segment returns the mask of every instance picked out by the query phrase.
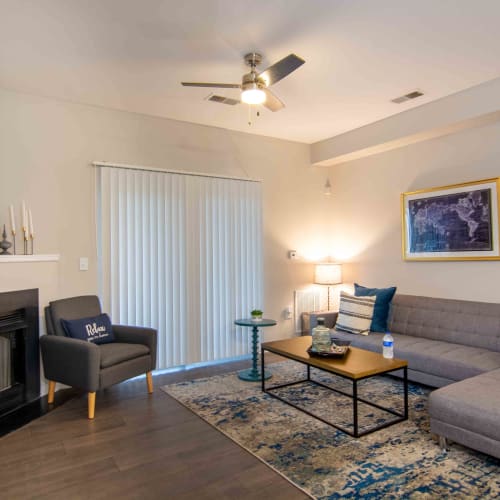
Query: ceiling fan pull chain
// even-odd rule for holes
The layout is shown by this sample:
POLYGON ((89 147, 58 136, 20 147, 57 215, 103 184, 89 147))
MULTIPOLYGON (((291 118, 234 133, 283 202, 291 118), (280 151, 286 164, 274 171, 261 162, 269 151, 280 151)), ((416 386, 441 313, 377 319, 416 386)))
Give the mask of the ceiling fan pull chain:
POLYGON ((252 125, 252 121, 251 110, 252 107, 249 103, 248 105, 248 125, 250 126, 252 125))

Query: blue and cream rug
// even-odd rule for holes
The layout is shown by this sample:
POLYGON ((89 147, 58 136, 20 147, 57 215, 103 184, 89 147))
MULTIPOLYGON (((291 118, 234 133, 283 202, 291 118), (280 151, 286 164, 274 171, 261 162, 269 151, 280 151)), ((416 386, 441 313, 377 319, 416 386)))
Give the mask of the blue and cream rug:
MULTIPOLYGON (((430 435, 426 405, 429 390, 410 383, 410 419, 357 439, 353 438, 262 392, 259 383, 240 381, 234 373, 164 386, 163 390, 210 424, 284 476, 311 496, 318 499, 353 498, 389 499, 410 498, 498 498, 500 494, 500 461, 455 444, 444 454, 430 435)), ((312 408, 328 419, 349 427, 352 417, 352 401, 348 398, 307 383, 279 390, 281 394, 302 406, 312 408)), ((361 382, 359 392, 361 397, 389 407, 402 408, 402 382, 388 377, 379 377, 361 382)), ((270 385, 303 378, 305 373, 301 365, 288 361, 268 365, 273 374, 270 385)), ((361 403, 360 408, 360 423, 362 428, 369 428, 373 422, 380 423, 392 416, 361 403)), ((312 378, 346 389, 351 385, 341 379, 312 369, 312 378)))

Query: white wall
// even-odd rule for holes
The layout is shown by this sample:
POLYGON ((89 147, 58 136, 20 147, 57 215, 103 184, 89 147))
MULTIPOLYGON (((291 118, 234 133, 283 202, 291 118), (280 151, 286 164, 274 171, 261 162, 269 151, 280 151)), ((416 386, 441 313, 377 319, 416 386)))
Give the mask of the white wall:
POLYGON ((429 296, 500 302, 500 261, 438 262, 403 262, 401 255, 401 217, 400 194, 404 192, 500 176, 500 122, 495 124, 464 131, 329 168, 331 175, 334 192, 333 224, 331 245, 332 251, 348 262, 344 267, 344 279, 368 286, 396 285, 401 293, 420 294, 429 296))
MULTIPOLYGON (((289 262, 286 251, 302 245, 307 249, 325 248, 331 200, 321 195, 326 173, 324 169, 309 168, 309 149, 306 145, 169 120, 81 105, 0 90, 0 223, 8 223, 8 206, 12 203, 19 209, 22 199, 32 208, 36 235, 35 244, 37 253, 60 253, 60 263, 48 267, 51 277, 47 282, 47 270, 36 264, 0 264, 0 291, 43 285, 40 293, 42 306, 52 299, 97 292, 96 249, 94 222, 94 170, 89 164, 93 159, 165 168, 263 179, 265 299, 263 306, 266 316, 279 319, 277 327, 265 329, 265 340, 291 336, 293 330, 292 321, 281 318, 283 308, 292 303, 294 289, 312 282, 312 264, 289 262), (80 255, 90 258, 90 271, 82 272, 77 269, 80 255)), ((272 120, 272 114, 263 113, 262 120, 272 120)))

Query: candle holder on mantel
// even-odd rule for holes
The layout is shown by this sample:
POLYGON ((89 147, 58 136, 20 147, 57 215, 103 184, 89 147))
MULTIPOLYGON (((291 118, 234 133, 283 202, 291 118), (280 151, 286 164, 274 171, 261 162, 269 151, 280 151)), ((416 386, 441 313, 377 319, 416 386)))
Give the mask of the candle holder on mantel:
POLYGON ((16 233, 15 229, 12 229, 11 231, 13 242, 13 254, 16 255, 16 233))
POLYGON ((28 246, 29 236, 27 228, 23 227, 23 251, 24 255, 28 255, 28 246))
POLYGON ((34 234, 30 234, 31 244, 31 255, 35 254, 34 253, 34 234))
POLYGON ((7 238, 7 234, 5 225, 4 223, 2 235, 2 240, 0 243, 0 248, 1 250, 0 255, 11 255, 11 253, 7 251, 13 245, 5 238, 7 238))

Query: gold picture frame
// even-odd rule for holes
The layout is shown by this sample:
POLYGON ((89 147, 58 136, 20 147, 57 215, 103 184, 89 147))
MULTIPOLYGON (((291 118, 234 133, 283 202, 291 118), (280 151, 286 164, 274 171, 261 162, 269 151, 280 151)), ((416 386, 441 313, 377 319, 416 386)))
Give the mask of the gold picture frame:
POLYGON ((409 261, 455 261, 478 260, 500 260, 499 231, 500 177, 409 192, 401 193, 402 226, 402 249, 403 259, 409 261))

